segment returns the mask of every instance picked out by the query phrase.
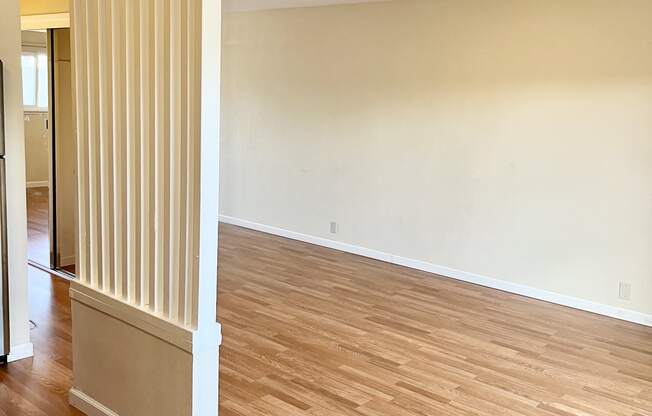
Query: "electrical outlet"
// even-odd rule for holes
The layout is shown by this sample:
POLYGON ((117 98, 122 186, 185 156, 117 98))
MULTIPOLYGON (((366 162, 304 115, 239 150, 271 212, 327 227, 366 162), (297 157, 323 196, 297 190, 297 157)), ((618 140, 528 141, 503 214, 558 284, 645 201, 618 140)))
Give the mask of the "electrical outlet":
POLYGON ((623 282, 620 282, 619 289, 619 298, 623 300, 630 300, 631 298, 631 284, 623 282))
POLYGON ((337 234, 338 230, 338 226, 337 222, 330 222, 330 233, 335 234, 337 234))

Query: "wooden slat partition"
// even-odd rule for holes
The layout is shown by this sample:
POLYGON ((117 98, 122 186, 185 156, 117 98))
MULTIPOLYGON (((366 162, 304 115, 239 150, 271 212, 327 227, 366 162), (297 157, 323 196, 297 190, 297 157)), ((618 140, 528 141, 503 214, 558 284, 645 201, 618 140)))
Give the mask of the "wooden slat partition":
POLYGON ((83 284, 177 324, 191 328, 197 325, 199 226, 199 179, 201 84, 201 0, 73 0, 74 71, 78 149, 78 232, 78 275, 83 284))

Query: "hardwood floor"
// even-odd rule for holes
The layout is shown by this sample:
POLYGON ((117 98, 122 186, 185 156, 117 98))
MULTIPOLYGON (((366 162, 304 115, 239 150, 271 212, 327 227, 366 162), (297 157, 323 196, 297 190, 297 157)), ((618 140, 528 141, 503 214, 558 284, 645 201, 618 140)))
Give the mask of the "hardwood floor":
POLYGON ((221 416, 298 415, 485 415, 489 416, 508 415, 597 415, 652 415, 652 328, 641 326, 456 281, 336 251, 224 225, 221 229, 219 284, 219 319, 223 325, 224 339, 221 360, 221 416))
POLYGON ((27 188, 26 194, 27 214, 28 250, 28 258, 41 264, 46 265, 50 265, 49 218, 48 220, 49 204, 49 191, 48 187, 36 187, 32 188, 27 188))
POLYGON ((68 295, 68 282, 51 276, 32 267, 28 267, 30 307, 30 319, 37 325, 31 329, 30 336, 35 349, 35 357, 0 366, 0 416, 29 415, 39 416, 84 415, 69 405, 67 393, 72 383, 72 361, 70 303, 68 295))
MULTIPOLYGON (((27 188, 26 194, 28 239, 28 259, 40 264, 49 268, 51 263, 50 256, 49 223, 49 191, 48 187, 36 187, 32 188, 27 188)), ((61 266, 61 270, 75 275, 75 264, 61 266)))
MULTIPOLYGON (((224 339, 221 353, 220 416, 303 415, 356 415, 381 416, 439 415, 652 416, 652 328, 645 327, 419 272, 401 267, 227 225, 220 226, 219 313, 224 339)), ((69 306, 67 283, 31 269, 30 278, 32 318, 40 325, 32 331, 37 357, 0 368, 0 415, 81 415, 66 404, 71 362, 69 306)))

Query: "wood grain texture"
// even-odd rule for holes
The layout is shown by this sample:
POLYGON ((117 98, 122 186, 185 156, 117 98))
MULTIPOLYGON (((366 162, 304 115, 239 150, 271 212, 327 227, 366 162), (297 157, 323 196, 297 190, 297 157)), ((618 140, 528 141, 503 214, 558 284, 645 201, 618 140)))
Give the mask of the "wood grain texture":
MULTIPOLYGON (((50 267, 50 251, 49 228, 49 192, 47 187, 38 187, 36 188, 28 188, 26 194, 28 239, 28 259, 46 267, 50 267)), ((75 273, 75 263, 70 265, 62 266, 61 269, 74 275, 75 273)))
MULTIPOLYGON (((223 224, 220 229, 219 312, 224 338, 221 352, 220 415, 225 416, 298 415, 389 415, 396 416, 429 415, 652 416, 652 329, 621 321, 444 278, 352 255, 223 224)), ((66 404, 71 375, 70 311, 67 282, 30 270, 31 317, 40 325, 32 333, 37 357, 0 368, 0 415, 81 415, 66 404)))
POLYGON ((49 191, 48 187, 35 187, 26 189, 28 247, 28 259, 35 261, 46 266, 50 264, 49 218, 48 220, 49 204, 49 191))
POLYGON ((223 326, 224 340, 221 351, 221 416, 268 415, 520 415, 563 416, 652 415, 652 328, 633 324, 344 253, 223 224, 220 230, 219 287, 219 319, 223 326))
POLYGON ((0 416, 28 415, 39 416, 84 415, 68 405, 68 393, 72 379, 72 355, 70 309, 70 301, 68 295, 69 284, 65 280, 53 277, 34 268, 28 267, 30 307, 30 319, 37 325, 30 331, 30 337, 35 349, 35 357, 0 366, 0 416))

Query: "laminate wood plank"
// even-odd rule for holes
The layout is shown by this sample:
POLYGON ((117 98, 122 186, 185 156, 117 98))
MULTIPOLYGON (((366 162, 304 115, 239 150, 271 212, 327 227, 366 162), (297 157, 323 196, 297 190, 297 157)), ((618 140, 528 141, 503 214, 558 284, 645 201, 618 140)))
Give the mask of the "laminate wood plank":
POLYGON ((50 260, 49 221, 48 217, 49 209, 49 187, 34 187, 26 189, 27 224, 28 246, 28 259, 32 260, 44 265, 50 265, 50 260))
POLYGON ((72 379, 72 347, 70 301, 68 294, 69 285, 67 281, 54 277, 35 268, 28 267, 30 306, 30 318, 35 323, 30 334, 36 353, 35 357, 0 366, 0 415, 45 415, 49 416, 68 415, 84 415, 68 405, 68 393, 72 379))
POLYGON ((231 226, 221 225, 218 314, 224 330, 224 347, 221 362, 223 374, 227 367, 231 376, 222 385, 222 406, 234 414, 424 415, 435 414, 458 415, 651 415, 652 329, 605 317, 344 253, 231 226), (277 388, 310 407, 305 410, 260 389, 277 376, 277 388))
MULTIPOLYGON (((326 416, 338 415, 403 416, 431 415, 616 416, 652 416, 652 328, 633 324, 315 246, 227 225, 220 225, 219 315, 224 337, 221 352, 220 412, 228 416, 297 415, 326 416)), ((31 332, 38 357, 0 367, 0 415, 81 415, 66 404, 71 380, 70 304, 66 282, 30 268, 31 316, 39 326, 31 332)))

